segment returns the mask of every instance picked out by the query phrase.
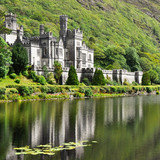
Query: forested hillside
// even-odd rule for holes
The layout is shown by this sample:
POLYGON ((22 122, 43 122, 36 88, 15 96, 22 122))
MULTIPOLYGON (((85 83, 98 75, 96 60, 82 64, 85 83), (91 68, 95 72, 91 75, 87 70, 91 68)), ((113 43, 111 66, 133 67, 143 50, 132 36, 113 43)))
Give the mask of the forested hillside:
POLYGON ((84 32, 84 39, 89 46, 95 50, 95 66, 99 66, 106 69, 123 68, 133 71, 138 70, 147 71, 151 69, 156 70, 159 74, 159 78, 160 76, 160 13, 160 0, 65 0, 67 1, 61 0, 0 0, 0 9, 9 12, 17 13, 18 23, 24 26, 26 36, 37 35, 39 31, 39 24, 45 24, 47 30, 52 31, 57 38, 59 34, 59 15, 65 14, 69 16, 69 20, 68 24, 70 29, 79 28, 84 32))

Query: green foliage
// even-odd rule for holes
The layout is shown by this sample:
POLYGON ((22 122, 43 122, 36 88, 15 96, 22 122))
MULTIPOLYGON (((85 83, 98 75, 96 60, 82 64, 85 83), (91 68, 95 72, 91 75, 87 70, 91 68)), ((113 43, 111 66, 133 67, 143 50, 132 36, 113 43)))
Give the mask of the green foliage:
MULTIPOLYGON (((11 58, 12 54, 9 49, 9 47, 5 41, 0 37, 0 78, 5 78, 8 73, 9 69, 9 65, 12 64, 11 58)), ((1 10, 0 13, 1 15, 1 10)), ((1 27, 0 30, 1 32, 1 27)), ((1 20, 0 22, 1 24, 1 20)))
POLYGON ((16 73, 18 74, 26 70, 26 67, 28 63, 28 56, 27 51, 23 46, 21 43, 17 43, 13 46, 12 53, 12 60, 13 64, 12 65, 15 72, 16 73))
POLYGON ((34 82, 37 82, 37 76, 35 71, 30 71, 29 74, 29 78, 33 79, 34 82))
POLYGON ((37 82, 41 84, 41 85, 45 85, 47 83, 45 77, 43 76, 37 76, 36 78, 37 82))
POLYGON ((67 85, 78 85, 79 83, 76 71, 74 67, 75 66, 71 66, 68 74, 68 78, 66 82, 67 85))
POLYGON ((148 71, 149 76, 150 74, 151 86, 153 82, 154 84, 158 79, 158 73, 155 71, 151 69, 148 71))
POLYGON ((92 84, 93 85, 105 85, 105 79, 103 74, 101 70, 96 69, 96 70, 93 77, 92 84))
POLYGON ((15 83, 19 84, 20 83, 20 79, 16 79, 15 82, 15 83))
POLYGON ((140 64, 142 68, 142 69, 144 72, 149 71, 152 67, 151 63, 146 57, 142 57, 141 59, 140 57, 140 64))
POLYGON ((123 83, 123 85, 129 85, 128 81, 127 80, 126 78, 123 83))
POLYGON ((46 79, 48 83, 54 85, 52 84, 56 84, 55 77, 54 79, 54 75, 51 71, 50 73, 48 73, 46 77, 48 77, 46 79))
POLYGON ((1 95, 5 94, 6 88, 0 88, 0 95, 1 95))
POLYGON ((148 72, 146 72, 143 74, 142 81, 142 85, 150 85, 151 83, 150 76, 148 72))
POLYGON ((83 83, 88 86, 90 85, 90 82, 88 78, 86 76, 84 79, 83 77, 82 83, 83 83))
POLYGON ((30 76, 29 75, 28 71, 26 69, 25 72, 24 70, 22 74, 26 77, 30 76))
POLYGON ((9 75, 11 79, 14 79, 18 76, 14 73, 13 73, 9 75))
POLYGON ((147 94, 148 93, 150 93, 154 90, 150 87, 146 87, 147 94))
POLYGON ((33 87, 29 86, 19 86, 18 89, 20 95, 23 96, 29 96, 34 92, 33 87))
POLYGON ((75 97, 80 98, 82 97, 82 94, 78 92, 76 92, 72 95, 75 97))
POLYGON ((141 67, 139 61, 139 55, 137 53, 136 49, 132 47, 130 47, 126 49, 126 53, 125 57, 127 61, 127 65, 130 66, 130 69, 132 72, 141 70, 141 67))
POLYGON ((87 88, 85 91, 85 97, 89 97, 93 96, 93 93, 91 88, 87 88))
POLYGON ((62 65, 57 61, 55 61, 54 64, 54 68, 55 78, 58 84, 59 84, 59 81, 62 74, 62 65))
POLYGON ((44 77, 46 78, 48 73, 48 70, 46 65, 45 64, 42 68, 44 77))

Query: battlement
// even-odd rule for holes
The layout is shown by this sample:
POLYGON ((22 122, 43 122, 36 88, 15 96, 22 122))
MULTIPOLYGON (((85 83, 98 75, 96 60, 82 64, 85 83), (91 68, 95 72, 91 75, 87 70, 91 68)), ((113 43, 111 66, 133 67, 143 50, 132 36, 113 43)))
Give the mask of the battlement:
POLYGON ((14 18, 18 17, 15 15, 17 14, 9 13, 5 15, 6 18, 10 17, 14 18))

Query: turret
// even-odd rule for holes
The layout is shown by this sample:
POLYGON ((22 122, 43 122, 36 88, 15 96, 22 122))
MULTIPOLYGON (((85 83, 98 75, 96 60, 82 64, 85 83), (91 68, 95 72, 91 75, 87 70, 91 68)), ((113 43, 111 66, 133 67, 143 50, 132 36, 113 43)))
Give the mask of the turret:
POLYGON ((41 24, 40 27, 40 35, 43 35, 44 33, 44 25, 41 24))
POLYGON ((60 36, 62 39, 64 43, 67 33, 67 28, 68 16, 67 15, 64 15, 60 16, 60 36))

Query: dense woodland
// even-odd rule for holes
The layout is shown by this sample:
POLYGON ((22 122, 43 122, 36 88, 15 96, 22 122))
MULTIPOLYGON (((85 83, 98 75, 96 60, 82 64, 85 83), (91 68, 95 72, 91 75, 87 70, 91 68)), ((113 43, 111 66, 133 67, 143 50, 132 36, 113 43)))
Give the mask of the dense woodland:
POLYGON ((55 37, 59 37, 59 15, 65 14, 69 16, 68 29, 79 28, 84 32, 84 40, 90 48, 95 49, 95 67, 100 67, 106 69, 115 69, 123 68, 132 71, 141 70, 145 72, 154 70, 158 73, 159 77, 156 82, 160 84, 160 16, 160 6, 159 2, 152 1, 132 0, 129 1, 125 0, 87 0, 70 0, 66 3, 62 0, 0 0, 0 8, 2 11, 16 13, 19 24, 24 26, 25 36, 38 35, 39 29, 38 29, 40 24, 45 24, 46 28, 46 31, 52 31, 55 37))

